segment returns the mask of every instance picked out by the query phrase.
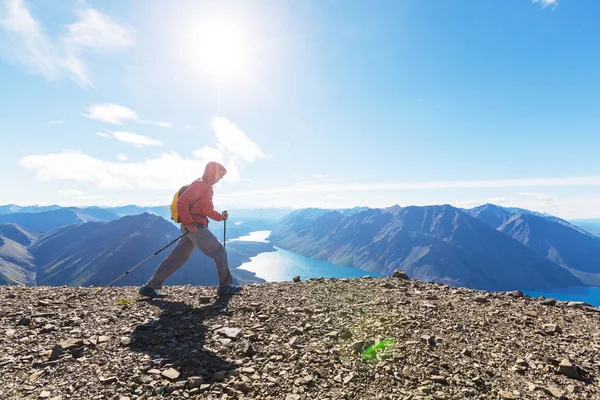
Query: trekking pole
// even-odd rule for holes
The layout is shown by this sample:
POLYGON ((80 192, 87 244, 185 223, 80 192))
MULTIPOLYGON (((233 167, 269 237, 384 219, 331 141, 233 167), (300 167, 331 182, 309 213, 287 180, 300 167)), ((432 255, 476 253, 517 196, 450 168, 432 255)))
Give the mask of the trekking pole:
MULTIPOLYGON (((225 250, 226 242, 226 231, 227 219, 225 219, 224 222, 224 235, 223 246, 225 250)), ((227 213, 226 210, 225 213, 227 213)))
POLYGON ((97 293, 98 294, 99 293, 106 288, 111 286, 116 282, 146 262, 151 258, 155 256, 174 243, 190 232, 186 232, 181 235, 160 249, 155 252, 139 263, 129 270, 124 273, 104 287, 100 289, 97 293))

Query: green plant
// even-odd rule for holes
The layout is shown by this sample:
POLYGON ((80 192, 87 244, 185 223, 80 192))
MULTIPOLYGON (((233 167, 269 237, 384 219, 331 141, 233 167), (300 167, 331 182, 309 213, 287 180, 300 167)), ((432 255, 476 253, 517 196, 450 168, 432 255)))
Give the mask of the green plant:
POLYGON ((383 359, 389 357, 393 349, 394 345, 394 339, 384 339, 378 343, 368 348, 363 352, 362 357, 362 361, 370 361, 378 359, 383 359))
POLYGON ((133 304, 133 301, 129 299, 121 299, 116 302, 117 305, 129 305, 133 304))

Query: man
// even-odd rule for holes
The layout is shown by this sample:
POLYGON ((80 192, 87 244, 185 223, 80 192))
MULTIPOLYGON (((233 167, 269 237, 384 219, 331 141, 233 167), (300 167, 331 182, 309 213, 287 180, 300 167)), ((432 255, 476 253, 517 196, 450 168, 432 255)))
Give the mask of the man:
POLYGON ((227 220, 228 216, 227 212, 220 213, 213 209, 213 185, 223 178, 227 171, 220 163, 210 162, 206 166, 202 178, 194 181, 180 196, 177 201, 177 208, 181 221, 181 232, 189 232, 179 240, 176 246, 159 266, 148 283, 140 288, 139 294, 152 298, 162 296, 156 291, 161 290, 166 279, 185 264, 195 247, 214 260, 217 270, 219 280, 218 295, 231 295, 239 292, 242 288, 232 285, 232 276, 228 267, 228 261, 226 252, 223 246, 208 229, 208 218, 218 221, 227 220))

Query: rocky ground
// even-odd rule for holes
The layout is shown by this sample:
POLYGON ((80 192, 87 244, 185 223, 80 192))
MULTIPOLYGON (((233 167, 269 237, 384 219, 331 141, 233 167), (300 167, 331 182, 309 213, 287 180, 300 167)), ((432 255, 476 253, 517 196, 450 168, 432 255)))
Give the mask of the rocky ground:
POLYGON ((214 287, 167 287, 168 298, 150 301, 140 299, 134 287, 104 289, 90 288, 0 287, 0 399, 139 399, 160 397, 200 399, 541 399, 600 399, 598 376, 600 372, 600 309, 574 303, 543 301, 513 293, 489 293, 391 277, 378 279, 316 279, 298 282, 271 283, 246 286, 242 295, 224 299, 214 298, 214 287), (388 338, 395 340, 390 352, 375 360, 362 360, 361 353, 369 345, 388 338))

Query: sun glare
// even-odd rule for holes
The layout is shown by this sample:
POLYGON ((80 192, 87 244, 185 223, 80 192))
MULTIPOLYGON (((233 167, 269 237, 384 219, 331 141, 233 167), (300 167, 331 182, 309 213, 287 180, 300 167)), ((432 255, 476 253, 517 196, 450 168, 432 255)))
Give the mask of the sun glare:
POLYGON ((193 62, 206 72, 219 77, 230 76, 232 77, 242 74, 247 63, 247 47, 242 32, 234 26, 215 22, 201 26, 195 34, 194 47, 193 51, 194 57, 193 62))

